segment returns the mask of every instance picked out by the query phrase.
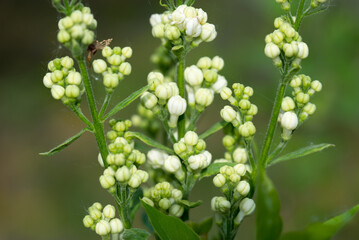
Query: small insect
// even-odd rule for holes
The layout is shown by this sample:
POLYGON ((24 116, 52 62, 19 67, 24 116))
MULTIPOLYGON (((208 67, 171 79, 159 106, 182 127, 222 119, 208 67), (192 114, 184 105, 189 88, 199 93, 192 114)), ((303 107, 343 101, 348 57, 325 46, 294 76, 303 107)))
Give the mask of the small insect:
POLYGON ((113 39, 112 38, 110 39, 104 40, 100 42, 96 40, 91 44, 88 46, 87 50, 88 54, 87 58, 90 63, 92 58, 95 54, 96 54, 97 50, 101 50, 103 49, 111 43, 113 39))

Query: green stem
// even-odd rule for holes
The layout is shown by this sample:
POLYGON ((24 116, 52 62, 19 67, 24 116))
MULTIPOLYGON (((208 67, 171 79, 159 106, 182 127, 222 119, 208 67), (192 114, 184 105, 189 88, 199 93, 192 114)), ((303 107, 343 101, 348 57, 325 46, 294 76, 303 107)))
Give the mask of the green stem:
POLYGON ((79 65, 82 76, 85 89, 92 117, 95 137, 105 166, 106 169, 108 166, 106 159, 107 159, 108 151, 103 126, 98 114, 94 96, 91 83, 89 77, 85 59, 83 55, 77 59, 79 65))
MULTIPOLYGON (((186 176, 185 181, 183 184, 183 200, 189 200, 189 194, 192 189, 194 184, 193 181, 193 173, 191 172, 187 172, 186 176)), ((183 215, 181 217, 182 221, 186 221, 189 220, 189 208, 185 208, 184 211, 183 215)))
POLYGON ((301 0, 297 10, 296 19, 294 26, 295 30, 298 31, 301 24, 302 18, 304 17, 303 12, 304 7, 305 3, 305 0, 301 0))
POLYGON ((100 111, 99 114, 99 118, 102 119, 103 115, 107 108, 110 102, 112 95, 112 91, 111 93, 107 92, 106 96, 100 111))
POLYGON ((69 107, 80 119, 81 120, 89 127, 90 127, 92 131, 94 129, 93 125, 82 112, 80 107, 78 106, 72 105, 74 104, 70 104, 68 105, 69 107))
POLYGON ((268 163, 270 163, 270 161, 281 153, 286 146, 288 141, 284 141, 282 140, 273 151, 269 156, 267 160, 268 163))
MULTIPOLYGON (((185 98, 185 88, 184 75, 185 61, 184 57, 180 57, 178 58, 177 71, 177 84, 179 91, 179 95, 183 98, 185 98)), ((178 140, 182 138, 184 136, 185 132, 185 114, 182 114, 178 119, 178 140)))
POLYGON ((250 162, 251 166, 253 170, 254 171, 256 167, 253 155, 252 148, 252 140, 248 140, 250 141, 246 141, 245 143, 248 154, 248 155, 250 162))
POLYGON ((127 193, 127 187, 125 186, 120 185, 118 188, 117 194, 118 198, 116 198, 116 200, 120 216, 122 222, 124 226, 124 228, 129 229, 133 226, 132 225, 130 215, 130 210, 128 204, 129 197, 127 193))

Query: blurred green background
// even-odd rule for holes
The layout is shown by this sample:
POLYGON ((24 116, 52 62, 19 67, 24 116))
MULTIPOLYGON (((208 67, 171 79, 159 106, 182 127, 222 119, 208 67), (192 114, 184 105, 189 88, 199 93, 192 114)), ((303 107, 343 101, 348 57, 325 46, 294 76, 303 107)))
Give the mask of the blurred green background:
MULTIPOLYGON (((100 186, 97 180, 102 171, 97 162, 97 150, 93 135, 86 134, 64 151, 51 157, 40 157, 38 153, 49 149, 80 130, 83 124, 59 102, 52 99, 49 91, 42 84, 48 60, 68 54, 56 41, 58 15, 52 7, 49 0, 25 1, 3 0, 1 4, 0 24, 1 28, 0 49, 1 56, 0 73, 1 84, 0 91, 0 160, 0 239, 13 240, 97 239, 96 235, 82 226, 82 219, 88 206, 94 202, 112 203, 112 199, 100 186)), ((359 93, 359 2, 354 0, 332 1, 332 7, 323 14, 313 16, 304 20, 301 34, 310 47, 310 57, 304 61, 302 72, 322 81, 324 88, 313 100, 317 105, 317 112, 295 135, 287 150, 292 150, 305 145, 325 142, 334 143, 336 147, 308 157, 280 164, 270 169, 269 174, 277 187, 282 203, 281 213, 284 220, 284 231, 302 228, 309 222, 321 220, 339 213, 359 203, 359 146, 359 93)), ((218 36, 214 42, 203 44, 189 55, 187 64, 194 64, 199 57, 221 55, 227 64, 222 72, 231 83, 240 82, 255 88, 253 100, 259 107, 260 113, 255 119, 258 141, 263 138, 279 75, 271 62, 263 53, 265 35, 273 31, 273 19, 282 13, 274 0, 242 1, 197 0, 196 7, 201 7, 209 14, 209 22, 216 24, 218 36)), ((116 91, 114 102, 121 100, 131 92, 146 84, 146 75, 154 67, 149 61, 150 55, 160 42, 151 36, 151 28, 148 20, 151 14, 162 11, 157 0, 107 1, 87 1, 98 21, 97 39, 115 38, 112 45, 131 46, 135 52, 131 61, 133 72, 116 91)), ((205 198, 203 204, 191 213, 191 219, 197 220, 213 214, 209 206, 210 198, 219 193, 209 179, 198 183, 190 199, 196 200, 205 198)), ((220 119, 219 109, 225 103, 218 98, 200 120, 200 130, 220 119)), ((334 239, 356 239, 359 235, 359 215, 337 235, 334 239)), ((254 216, 247 219, 239 231, 238 239, 254 239, 254 216)), ((223 149, 218 136, 208 139, 208 147, 215 157, 221 157, 223 149)), ((101 81, 94 82, 99 103, 104 95, 101 81)), ((120 113, 120 117, 129 117, 136 109, 135 104, 120 113)), ((135 226, 140 226, 139 216, 135 226)))

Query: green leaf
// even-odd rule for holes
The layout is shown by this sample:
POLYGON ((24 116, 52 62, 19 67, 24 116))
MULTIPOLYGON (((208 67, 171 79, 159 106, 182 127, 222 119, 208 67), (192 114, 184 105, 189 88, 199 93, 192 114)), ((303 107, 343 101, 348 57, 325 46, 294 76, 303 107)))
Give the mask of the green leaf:
POLYGON ((216 162, 218 163, 213 163, 208 166, 201 174, 200 180, 206 177, 209 177, 218 173, 219 173, 220 168, 226 165, 234 167, 237 163, 231 162, 216 162))
POLYGON ((142 95, 142 93, 148 90, 148 86, 146 86, 134 92, 122 101, 119 103, 103 117, 103 120, 105 120, 117 113, 117 112, 121 110, 127 106, 132 102, 142 95))
POLYGON ((204 139, 215 133, 220 130, 224 128, 228 123, 223 120, 224 121, 219 122, 215 124, 199 136, 202 139, 204 139))
POLYGON ((125 229, 123 233, 122 234, 121 239, 126 240, 147 240, 150 235, 150 233, 145 230, 136 228, 132 228, 130 229, 125 229))
POLYGON ((138 188, 136 192, 133 195, 131 199, 130 208, 130 216, 132 220, 133 221, 137 212, 140 207, 140 199, 143 195, 142 189, 140 188, 138 188))
POLYGON ((301 157, 314 153, 318 152, 330 147, 334 147, 336 145, 332 144, 328 144, 324 143, 323 144, 313 145, 302 148, 295 151, 287 154, 275 159, 268 164, 268 166, 274 165, 274 164, 285 161, 298 158, 301 157))
POLYGON ((204 220, 199 223, 193 222, 187 222, 187 225, 191 227, 198 235, 202 236, 206 236, 208 234, 212 227, 213 223, 213 218, 211 217, 204 220))
POLYGON ((45 156, 49 156, 54 154, 62 150, 67 147, 74 142, 85 132, 91 130, 88 128, 84 128, 78 133, 65 141, 59 145, 53 148, 47 152, 39 153, 41 155, 45 156))
POLYGON ((256 228, 256 240, 275 240, 279 239, 282 229, 282 220, 280 214, 280 202, 278 194, 273 185, 271 181, 266 175, 264 169, 259 169, 257 180, 257 197, 256 228))
POLYGON ((187 200, 181 200, 178 202, 187 208, 194 208, 202 204, 202 201, 200 200, 195 202, 191 202, 187 200))
POLYGON ((171 216, 166 215, 142 201, 141 202, 149 218, 154 229, 158 235, 162 240, 200 240, 199 236, 189 227, 183 222, 179 219, 171 216))
POLYGON ((173 150, 159 143, 145 135, 141 133, 137 132, 132 132, 128 131, 127 133, 126 131, 126 137, 134 137, 140 140, 144 143, 150 146, 164 151, 170 154, 175 154, 173 150))
POLYGON ((314 223, 310 225, 306 228, 304 230, 286 233, 280 240, 303 240, 301 239, 310 240, 328 240, 332 238, 341 228, 350 222, 359 210, 359 204, 347 211, 322 223, 314 223))

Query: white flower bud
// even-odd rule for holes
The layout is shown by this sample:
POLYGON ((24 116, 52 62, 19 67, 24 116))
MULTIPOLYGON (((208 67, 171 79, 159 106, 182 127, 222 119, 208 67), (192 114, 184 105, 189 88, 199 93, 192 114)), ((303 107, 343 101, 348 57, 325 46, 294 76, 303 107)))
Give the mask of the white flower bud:
POLYGON ((185 99, 178 95, 176 96, 174 96, 169 99, 168 104, 167 103, 169 113, 172 115, 180 116, 180 115, 184 114, 184 113, 186 109, 187 104, 185 99))
POLYGON ((127 57, 127 59, 132 57, 133 51, 131 47, 124 47, 122 50, 122 54, 126 59, 127 57))
POLYGON ((181 191, 177 189, 173 189, 171 194, 172 198, 176 201, 178 201, 182 199, 183 195, 182 191, 181 191))
POLYGON ((143 201, 147 204, 153 207, 154 207, 154 204, 152 200, 147 197, 143 197, 142 200, 143 201))
POLYGON ((255 209, 255 204, 253 200, 248 198, 244 198, 240 203, 240 211, 244 213, 246 215, 250 215, 255 209))
POLYGON ((311 84, 311 88, 317 92, 320 92, 322 89, 322 85, 320 81, 316 80, 314 80, 311 84))
POLYGON ((53 83, 51 79, 51 73, 47 73, 44 77, 43 79, 43 83, 45 87, 50 88, 53 86, 53 83))
POLYGON ((103 175, 108 176, 113 176, 114 177, 116 172, 115 171, 112 167, 108 167, 108 168, 104 170, 103 175))
POLYGON ((105 189, 107 189, 113 186, 114 186, 115 182, 115 180, 113 176, 107 175, 103 175, 99 178, 101 186, 105 189))
POLYGON ((169 84, 165 83, 163 84, 161 84, 156 87, 155 92, 155 93, 158 98, 162 100, 166 100, 170 98, 172 95, 172 88, 169 84))
POLYGON ((150 163, 154 168, 158 168, 162 166, 164 162, 168 155, 165 153, 157 149, 151 149, 147 154, 148 159, 150 163))
POLYGON ((157 105, 158 101, 157 97, 153 94, 149 92, 145 92, 141 97, 141 101, 142 103, 147 109, 151 109, 157 105))
POLYGON ((180 29, 179 31, 178 27, 169 25, 165 28, 165 32, 164 34, 167 39, 172 40, 170 41, 176 40, 180 38, 181 34, 180 29))
POLYGON ((93 68, 95 72, 100 74, 101 73, 105 72, 107 69, 107 65, 105 61, 101 59, 97 59, 93 61, 93 68))
POLYGON ((124 228, 123 225, 123 224, 120 219, 116 218, 114 219, 113 219, 109 222, 111 229, 111 233, 114 234, 122 232, 124 228))
POLYGON ((203 154, 197 154, 199 155, 194 155, 189 157, 188 160, 189 166, 192 170, 196 170, 205 168, 207 165, 207 159, 205 155, 203 154))
POLYGON ((164 164, 163 166, 166 171, 173 173, 177 172, 181 167, 181 163, 178 157, 173 155, 171 156, 169 156, 165 159, 164 164))
POLYGON ((220 93, 221 97, 223 100, 228 100, 231 96, 232 98, 232 90, 230 88, 226 87, 225 88, 224 87, 220 93))
POLYGON ((280 30, 276 30, 276 32, 275 30, 271 36, 272 40, 274 44, 279 45, 283 40, 285 36, 284 35, 280 30))
POLYGON ((247 196, 250 190, 250 186, 248 182, 243 180, 244 181, 240 181, 237 186, 236 189, 241 196, 247 196))
POLYGON ((301 59, 304 59, 308 57, 309 53, 309 49, 306 43, 303 42, 299 42, 298 45, 298 50, 297 57, 301 59))
POLYGON ((57 38, 60 43, 64 43, 70 40, 71 38, 70 34, 65 30, 60 30, 57 35, 57 38))
POLYGON ((154 26, 161 23, 161 15, 159 14, 152 14, 150 18, 150 23, 153 28, 154 26))
POLYGON ((281 107, 284 112, 285 110, 285 112, 294 110, 295 106, 294 100, 290 97, 285 97, 282 102, 281 107))
POLYGON ((72 21, 71 17, 68 17, 68 16, 64 18, 59 21, 59 27, 61 30, 60 25, 60 21, 62 26, 62 27, 66 29, 71 28, 73 25, 73 19, 72 21))
POLYGON ((61 81, 63 78, 63 72, 59 70, 55 70, 52 74, 51 72, 51 80, 55 83, 61 81))
POLYGON ((92 14, 90 13, 84 13, 83 16, 83 20, 82 20, 84 24, 89 25, 93 22, 94 18, 92 14))
POLYGON ((180 95, 179 94, 179 90, 177 84, 174 82, 170 82, 167 84, 171 87, 172 91, 172 96, 180 95))
POLYGON ((69 73, 66 79, 66 81, 68 84, 75 85, 80 85, 82 81, 82 78, 80 73, 78 72, 73 72, 73 71, 69 73))
POLYGON ((130 178, 131 174, 129 170, 126 166, 124 166, 120 168, 116 171, 116 175, 115 176, 117 180, 121 183, 127 182, 130 178))
POLYGON ((224 185, 226 182, 225 176, 221 174, 217 174, 213 179, 213 183, 216 187, 220 188, 220 187, 224 186, 224 185))
POLYGON ((109 223, 110 222, 108 222, 104 220, 100 220, 96 225, 96 233, 101 236, 104 236, 110 233, 111 231, 111 227, 109 223))
POLYGON ((54 99, 58 100, 62 98, 63 97, 65 93, 65 89, 61 86, 57 85, 53 85, 51 88, 51 93, 54 99))
POLYGON ((103 210, 103 216, 108 219, 111 219, 115 217, 116 212, 115 207, 109 204, 105 206, 103 210))
POLYGON ((215 56, 212 60, 212 67, 218 70, 219 71, 223 69, 224 65, 224 61, 221 57, 217 56, 215 56))
POLYGON ((162 38, 164 37, 165 29, 164 25, 162 24, 158 24, 154 26, 153 25, 152 32, 153 37, 158 38, 162 38))
POLYGON ((184 141, 186 145, 193 146, 197 144, 198 142, 198 137, 197 133, 196 133, 192 131, 188 131, 184 136, 184 141))
POLYGON ((227 81, 224 76, 220 75, 218 75, 217 81, 211 86, 212 90, 213 90, 217 93, 219 93, 226 87, 227 87, 228 82, 227 81))
POLYGON ((247 150, 244 148, 238 147, 233 153, 233 158, 234 162, 238 163, 242 163, 242 164, 247 162, 248 157, 247 150))
POLYGON ((138 188, 142 182, 140 177, 139 176, 135 174, 136 175, 132 175, 128 183, 129 186, 133 188, 138 188))
POLYGON ((70 16, 74 24, 75 23, 81 23, 83 19, 83 15, 81 11, 80 10, 76 10, 72 12, 70 16))
POLYGON ((74 62, 73 59, 67 56, 65 58, 64 56, 61 60, 61 65, 66 68, 69 69, 73 67, 74 66, 74 62))
POLYGON ((142 183, 148 182, 147 181, 149 177, 149 174, 145 171, 141 170, 136 170, 138 171, 134 174, 137 174, 140 178, 142 183))
POLYGON ((185 79, 188 84, 192 86, 198 86, 202 84, 203 80, 203 74, 202 72, 197 66, 193 65, 191 66, 186 68, 184 73, 185 79))
POLYGON ((205 88, 201 88, 197 90, 195 94, 195 99, 196 103, 204 107, 206 107, 210 105, 213 102, 214 96, 213 92, 209 89, 205 88))
POLYGON ((225 213, 228 211, 229 211, 230 207, 231 207, 231 203, 223 197, 218 197, 216 200, 216 207, 220 212, 225 213))
MULTIPOLYGON (((210 165, 210 164, 212 160, 212 155, 209 151, 205 151, 201 154, 204 155, 206 158, 206 166, 205 164, 204 168, 210 165)), ((201 141, 199 142, 203 142, 205 145, 205 143, 201 138, 201 141)), ((198 144, 196 147, 197 149, 198 144)), ((205 146, 204 147, 205 149, 205 146)))
POLYGON ((75 39, 80 39, 82 38, 84 34, 84 30, 86 30, 82 27, 84 26, 78 25, 74 25, 70 30, 71 37, 75 39))
POLYGON ((66 96, 70 98, 77 98, 80 94, 80 90, 78 86, 74 85, 69 85, 66 87, 65 94, 66 96))
POLYGON ((244 123, 244 124, 240 126, 238 130, 241 135, 246 138, 249 137, 253 136, 255 134, 256 130, 256 129, 253 123, 251 122, 248 122, 244 123))
POLYGON ((281 31, 287 36, 285 37, 292 38, 294 37, 296 32, 294 28, 288 23, 283 23, 280 27, 280 31, 281 31))
POLYGON ((286 129, 289 130, 293 130, 297 127, 298 123, 298 119, 297 115, 293 112, 285 112, 282 117, 281 120, 281 126, 286 129))
POLYGON ((83 223, 86 228, 90 228, 94 223, 94 220, 90 217, 92 216, 86 215, 83 219, 83 223))
POLYGON ((160 200, 158 204, 160 205, 158 206, 164 210, 166 210, 170 208, 171 204, 170 200, 166 198, 164 198, 160 200))
POLYGON ((113 74, 107 73, 109 74, 105 74, 105 76, 103 78, 103 83, 105 87, 110 88, 114 88, 118 86, 119 82, 118 76, 117 74, 113 74))
POLYGON ((179 155, 187 150, 186 144, 182 142, 177 142, 179 143, 175 143, 173 146, 173 150, 174 148, 175 153, 179 155))
POLYGON ((174 10, 172 14, 168 16, 171 21, 171 24, 174 25, 179 25, 184 22, 184 21, 186 17, 184 13, 185 8, 187 8, 187 6, 185 5, 180 5, 175 11, 174 10))
POLYGON ((170 208, 169 210, 169 214, 176 217, 181 217, 183 215, 184 209, 183 207, 177 204, 173 204, 170 208))
POLYGON ((215 27, 213 24, 205 23, 202 27, 201 35, 200 37, 202 41, 206 42, 210 42, 214 40, 216 38, 217 34, 215 27))
POLYGON ((94 32, 89 30, 85 30, 84 33, 84 34, 81 41, 83 43, 81 44, 87 45, 91 45, 89 44, 93 43, 94 39, 95 35, 94 37, 94 32))
POLYGON ((130 75, 131 71, 132 71, 132 68, 131 64, 127 62, 123 62, 120 66, 119 69, 120 73, 122 73, 124 75, 130 75))
POLYGON ((97 220, 101 218, 102 217, 102 213, 101 213, 100 209, 94 208, 89 211, 89 215, 90 215, 92 219, 97 220))
POLYGON ((112 51, 111 47, 107 46, 103 48, 102 51, 102 56, 107 58, 111 56, 113 53, 113 49, 112 51))
POLYGON ((202 27, 200 23, 199 23, 197 18, 186 18, 184 22, 184 26, 186 33, 187 36, 195 38, 196 37, 200 36, 202 29, 202 27))
POLYGON ((220 173, 226 176, 230 176, 235 173, 234 169, 232 169, 234 168, 226 165, 220 168, 220 173))
POLYGON ((104 167, 104 163, 100 152, 98 155, 98 161, 101 166, 104 167))
POLYGON ((274 22, 274 27, 276 28, 280 28, 280 27, 284 22, 283 18, 279 17, 277 17, 274 22))
POLYGON ((291 57, 295 56, 298 52, 298 46, 297 42, 293 41, 293 42, 289 44, 287 43, 283 45, 283 50, 285 54, 286 57, 291 57))
POLYGON ((296 97, 296 101, 299 103, 304 104, 308 102, 310 98, 310 96, 309 95, 302 92, 299 92, 296 97))
POLYGON ((120 55, 116 54, 114 54, 112 55, 108 57, 107 56, 107 61, 112 65, 118 66, 122 63, 122 59, 120 55))
POLYGON ((233 167, 235 171, 238 175, 243 176, 246 174, 246 165, 242 164, 238 164, 233 167))
POLYGON ((200 8, 198 9, 196 9, 197 14, 197 18, 200 24, 203 25, 207 22, 208 18, 208 17, 207 13, 200 8))
POLYGON ((308 103, 304 106, 303 111, 309 115, 315 114, 314 113, 316 110, 316 105, 311 103, 308 103))
POLYGON ((274 58, 278 57, 280 54, 280 50, 278 46, 273 43, 267 43, 265 47, 265 50, 264 51, 266 56, 273 59, 274 58))
POLYGON ((208 57, 203 57, 199 59, 197 63, 197 66, 202 69, 209 69, 212 65, 212 60, 208 57))
POLYGON ((223 119, 227 122, 231 122, 235 120, 237 116, 237 112, 230 106, 225 106, 220 112, 220 114, 222 118, 223 119))
POLYGON ((290 83, 290 85, 292 88, 296 88, 300 86, 302 83, 301 79, 297 76, 294 76, 290 83))

